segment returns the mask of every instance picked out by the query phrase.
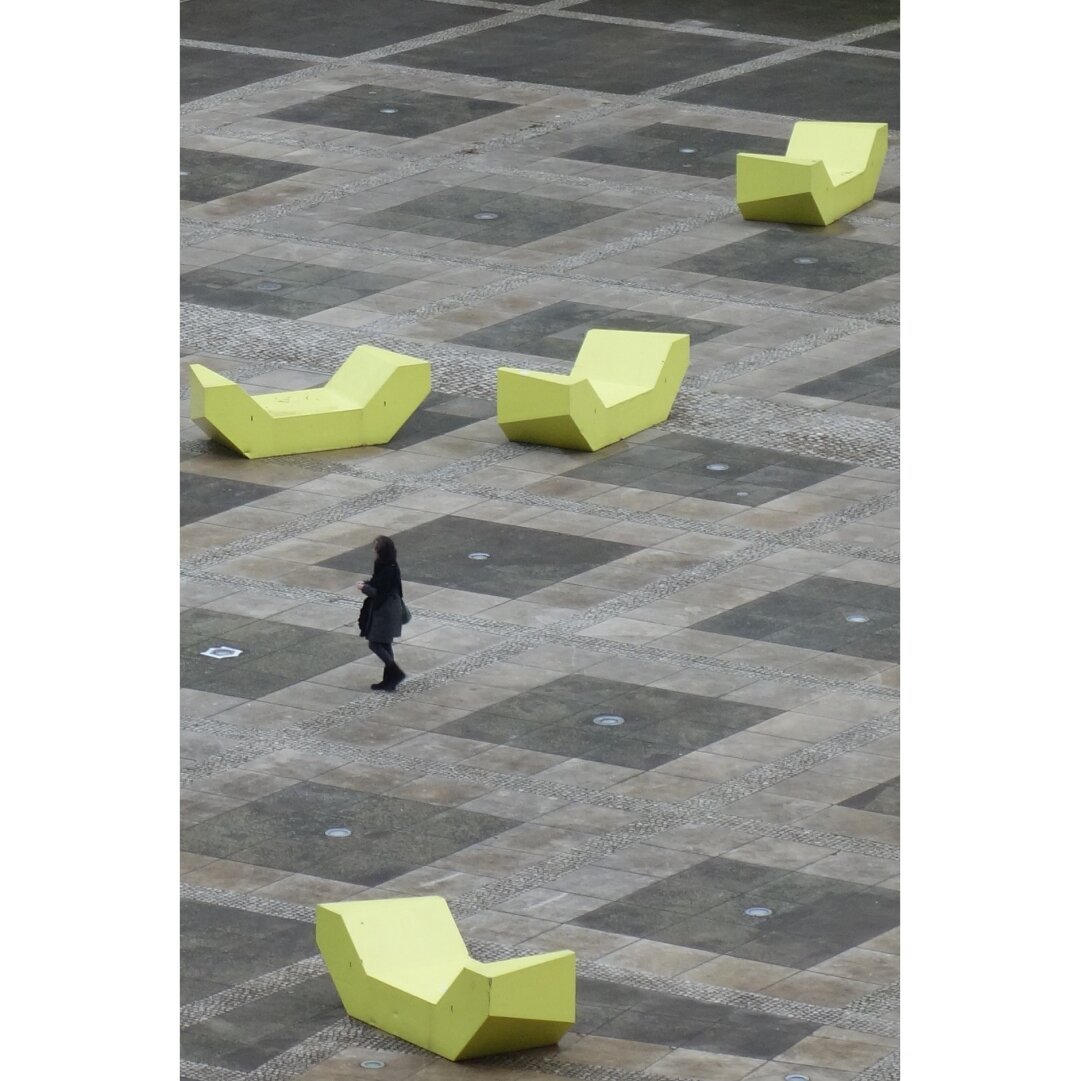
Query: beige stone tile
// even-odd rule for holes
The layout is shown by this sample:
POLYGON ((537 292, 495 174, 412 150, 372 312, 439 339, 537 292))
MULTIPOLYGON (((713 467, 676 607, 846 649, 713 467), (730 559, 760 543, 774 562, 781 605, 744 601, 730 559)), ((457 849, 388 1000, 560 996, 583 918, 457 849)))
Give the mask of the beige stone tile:
POLYGON ((654 772, 642 773, 612 787, 610 791, 618 795, 638 797, 665 802, 680 802, 704 791, 711 787, 711 783, 677 776, 666 775, 654 772))
POLYGON ((245 768, 253 771, 264 772, 300 780, 308 779, 331 771, 343 765, 345 761, 342 757, 316 754, 309 752, 287 748, 278 750, 248 761, 245 768))
POLYGON ((233 810, 243 805, 246 800, 227 797, 212 793, 190 790, 181 792, 180 801, 180 823, 182 827, 192 826, 223 813, 233 810))
POLYGON ((616 522, 607 524, 591 534, 594 538, 642 546, 664 546, 665 542, 683 535, 680 530, 635 522, 616 522))
POLYGON ((713 959, 715 955, 706 951, 646 940, 640 940, 608 955, 604 963, 618 967, 660 976, 676 976, 713 959))
POLYGON ((417 776, 419 771, 390 766, 373 766, 360 763, 350 763, 319 776, 319 783, 370 793, 386 793, 417 776))
POLYGON ((701 862, 702 856, 698 854, 641 843, 624 847, 609 855, 600 858, 596 861, 598 865, 653 876, 666 877, 684 870, 701 862))
POLYGON ((846 1070, 840 1071, 815 1067, 812 1071, 797 1063, 774 1061, 766 1063, 746 1076, 743 1081, 783 1081, 789 1075, 793 1073, 801 1073, 812 1078, 811 1081, 852 1081, 856 1076, 855 1072, 846 1070))
POLYGON ((797 709, 801 712, 810 712, 809 706, 823 694, 821 688, 805 687, 790 681, 763 679, 744 685, 726 697, 732 700, 784 710, 792 710, 797 709))
POLYGON ((464 938, 513 946, 559 926, 551 921, 511 913, 495 911, 487 911, 467 916, 457 921, 460 930, 464 938))
POLYGON ((512 688, 495 688, 454 681, 413 693, 414 698, 439 705, 474 711, 511 697, 516 693, 512 688))
MULTIPOLYGON (((674 673, 651 682, 650 686, 709 697, 720 697, 730 693, 754 681, 754 676, 728 671, 714 671, 701 668, 684 668, 674 673)), ((662 647, 662 642, 656 642, 657 647, 662 647)), ((670 638, 666 638, 661 641, 665 644, 670 638)))
MULTIPOLYGON (((782 671, 792 671, 810 661, 816 660, 821 654, 817 651, 766 641, 749 641, 725 654, 725 660, 733 663, 772 668, 782 671)), ((817 696, 823 692, 821 688, 810 688, 817 696)))
POLYGON ((900 928, 897 927, 872 938, 861 944, 860 949, 899 955, 900 951, 900 928))
POLYGON ((580 585, 570 585, 560 582, 521 596, 518 601, 532 604, 547 605, 565 610, 580 611, 619 597, 619 592, 580 585))
POLYGON ((597 678, 610 679, 642 686, 652 684, 656 679, 673 678, 683 670, 677 665, 664 661, 632 656, 613 656, 584 670, 585 674, 597 678))
MULTIPOLYGON (((668 634, 661 640, 657 640, 657 647, 684 653, 695 656, 719 657, 745 644, 746 640, 738 637, 722 635, 690 629, 681 629, 668 634)), ((757 676, 749 677, 744 686, 760 681, 757 676)))
POLYGON ((728 956, 720 956, 684 973, 682 978, 713 986, 726 987, 748 991, 759 991, 796 973, 797 969, 728 956))
POLYGON ((657 846, 676 848, 699 853, 706 856, 714 856, 723 854, 746 843, 755 836, 753 830, 734 830, 722 829, 711 824, 690 824, 661 831, 649 837, 650 843, 657 846))
MULTIPOLYGON (((435 613, 444 612, 458 614, 475 614, 505 603, 505 597, 445 588, 426 594, 423 598, 422 607, 435 613)), ((417 643, 426 644, 428 639, 417 637, 417 643)), ((442 637, 444 641, 448 637, 444 632, 442 637)))
POLYGON ((799 972, 770 986, 768 990, 769 995, 824 1006, 844 1006, 877 988, 873 984, 811 972, 799 972))
POLYGON ((527 628, 539 628, 563 621, 578 614, 571 608, 560 608, 542 604, 535 604, 522 600, 509 600, 486 609, 484 613, 487 618, 527 628))
POLYGON ((533 854, 506 849, 480 843, 463 849, 435 862, 432 866, 459 871, 490 878, 498 878, 521 870, 534 864, 536 860, 533 854))
POLYGON ((566 804, 567 800, 543 796, 527 792, 499 788, 461 805, 462 809, 522 821, 531 821, 566 804))
POLYGON ((791 823, 803 820, 812 814, 823 809, 823 804, 776 795, 771 788, 768 792, 759 792, 729 804, 727 810, 738 817, 779 824, 791 823))
POLYGON ((676 536, 657 546, 667 550, 696 555, 709 559, 717 559, 746 547, 748 542, 731 538, 713 536, 708 534, 691 531, 676 536))
POLYGON ((223 859, 219 859, 190 870, 185 877, 185 881, 191 884, 242 893, 251 893, 279 880, 289 877, 289 872, 251 865, 223 859))
POLYGON ((335 709, 355 701, 357 696, 355 691, 312 681, 302 681, 263 697, 260 701, 273 705, 298 708, 317 712, 335 709))
POLYGON ((814 716, 796 711, 786 711, 757 724, 745 731, 812 743, 819 742, 852 728, 855 723, 848 720, 814 716))
POLYGON ((380 884, 384 888, 410 896, 442 896, 449 900, 457 899, 494 884, 495 879, 489 877, 470 874, 462 871, 441 867, 426 866, 405 873, 380 884))
POLYGON ((856 947, 843 952, 813 967, 810 971, 881 986, 892 984, 900 978, 900 958, 894 954, 856 947))
POLYGON ((850 695, 837 692, 829 692, 818 696, 811 701, 800 707, 799 712, 815 715, 850 720, 854 723, 880 716, 895 708, 896 701, 866 696, 850 695))
POLYGON ((633 644, 647 643, 670 633, 670 627, 665 625, 632 618, 615 617, 603 621, 578 633, 583 637, 593 637, 613 641, 633 644))
POLYGON ((496 772, 516 773, 526 775, 534 775, 568 760, 560 756, 526 749, 503 746, 493 746, 465 760, 468 765, 496 772))
POLYGON ((747 772, 754 767, 755 763, 739 757, 730 757, 701 750, 683 755, 656 768, 653 772, 715 784, 747 772))
POLYGON ((871 782, 881 783, 895 778, 899 771, 899 763, 897 759, 871 754, 860 751, 851 751, 819 763, 814 768, 818 772, 848 777, 859 777, 871 782))
POLYGON ((294 779, 238 768, 225 770, 205 777, 198 777, 192 782, 191 791, 212 793, 239 801, 250 801, 283 789, 296 783, 294 779))
POLYGON ((253 891, 256 895, 299 904, 312 905, 359 899, 367 892, 366 888, 348 883, 299 874, 291 874, 253 891))
POLYGON ((642 1070, 666 1056, 670 1049, 666 1046, 623 1039, 617 1039, 591 1035, 585 1035, 578 1040, 569 1048, 560 1054, 560 1061, 587 1064, 602 1067, 608 1070, 642 1070))
POLYGON ((569 785, 592 790, 603 790, 639 774, 639 770, 617 765, 574 758, 570 758, 559 762, 536 774, 537 780, 569 785))
POLYGON ((801 869, 822 859, 823 855, 831 855, 831 849, 768 837, 761 837, 730 851, 726 854, 729 858, 776 868, 792 870, 801 869))
POLYGON ((589 536, 595 534, 607 525, 607 520, 599 517, 563 510, 553 510, 532 518, 521 524, 526 528, 545 530, 573 536, 589 536))
POLYGON ((395 750, 399 753, 420 759, 436 761, 442 764, 459 762, 494 746, 492 743, 442 734, 437 732, 424 732, 396 745, 395 750))
MULTIPOLYGON (((896 875, 898 870, 897 861, 878 858, 851 852, 838 852, 802 868, 802 873, 871 885, 876 885, 883 881, 896 875)), ((813 819, 806 824, 813 828, 821 828, 811 824, 813 819)))
POLYGON ((299 723, 316 719, 320 715, 317 710, 257 700, 249 701, 217 714, 218 719, 229 724, 254 729, 265 732, 281 732, 299 723))
POLYGON ((812 1035, 806 1037, 780 1055, 776 1056, 777 1060, 827 1068, 856 1071, 866 1069, 890 1052, 890 1046, 870 1040, 854 1040, 827 1038, 812 1035))
POLYGON ((656 882, 658 877, 644 874, 618 870, 593 864, 588 864, 558 876, 545 883, 545 888, 601 898, 608 900, 616 900, 656 882))
POLYGON ((804 749, 810 745, 806 742, 743 730, 707 746, 703 750, 711 754, 757 762, 773 762, 804 749))
POLYGON ((556 670, 566 674, 580 671, 606 659, 604 654, 572 640, 567 644, 550 642, 524 651, 514 657, 516 663, 556 670))
POLYGON ((431 1060, 427 1056, 386 1051, 380 1048, 351 1047, 326 1059, 299 1075, 295 1081, 354 1081, 359 1073, 361 1061, 376 1060, 384 1062, 384 1066, 379 1072, 380 1081, 413 1081, 421 1070, 427 1067, 431 1060))
POLYGON ((458 806, 487 793, 491 786, 435 776, 415 778, 393 789, 392 793, 394 797, 445 806, 458 806))
POLYGON ((180 692, 180 714, 184 717, 201 719, 219 713, 243 703, 244 699, 238 697, 213 693, 186 688, 182 688, 180 692))
POLYGON ((762 1063, 760 1059, 684 1049, 677 1049, 670 1052, 643 1071, 647 1074, 683 1080, 694 1078, 707 1078, 711 1081, 741 1081, 751 1071, 762 1063))
POLYGON ((602 834, 616 832, 636 821, 640 815, 631 812, 577 803, 570 803, 561 808, 547 814, 536 820, 538 824, 602 834))
POLYGON ((664 513, 672 513, 671 506, 679 501, 677 497, 667 493, 659 493, 628 487, 613 487, 609 485, 594 485, 598 490, 590 495, 579 497, 601 505, 634 511, 647 512, 662 507, 667 508, 664 513))

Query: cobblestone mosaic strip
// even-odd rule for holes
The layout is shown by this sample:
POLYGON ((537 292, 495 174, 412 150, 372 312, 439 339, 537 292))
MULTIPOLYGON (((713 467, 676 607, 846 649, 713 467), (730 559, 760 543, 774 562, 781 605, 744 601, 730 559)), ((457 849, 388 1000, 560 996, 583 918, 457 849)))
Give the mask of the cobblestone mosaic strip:
POLYGON ((855 1076, 851 1081, 900 1081, 900 1050, 894 1050, 877 1062, 855 1076))
POLYGON ((180 1014, 181 1028, 186 1028, 239 1007, 253 1001, 308 981, 324 974, 326 969, 321 956, 315 956, 260 976, 203 999, 183 1005, 180 1014))
POLYGON ((180 1074, 182 1081, 246 1081, 250 1074, 221 1067, 201 1063, 197 1063, 181 1060, 180 1065, 180 1074))

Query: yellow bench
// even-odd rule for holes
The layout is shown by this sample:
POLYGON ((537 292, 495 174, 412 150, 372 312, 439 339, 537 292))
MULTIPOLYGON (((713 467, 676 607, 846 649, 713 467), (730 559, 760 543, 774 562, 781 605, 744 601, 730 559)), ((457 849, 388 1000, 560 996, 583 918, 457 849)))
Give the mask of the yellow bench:
POLYGON ((598 329, 587 332, 570 375, 542 373, 505 367, 497 370, 497 417, 501 430, 511 440, 592 452, 667 419, 689 363, 689 335, 598 329))
POLYGON ((316 908, 316 941, 347 1014, 451 1060, 555 1044, 575 1020, 575 955, 568 950, 484 964, 470 958, 446 901, 438 896, 319 904, 316 908))
POLYGON ((430 364, 423 360, 367 345, 358 347, 324 386, 305 390, 251 395, 236 383, 199 364, 190 364, 191 418, 205 433, 250 459, 305 452, 331 450, 389 442, 430 392, 430 364))
POLYGON ((811 225, 827 225, 872 199, 880 176, 887 148, 888 125, 882 123, 815 122, 801 121, 794 125, 785 156, 739 153, 736 158, 736 200, 744 219, 811 225))

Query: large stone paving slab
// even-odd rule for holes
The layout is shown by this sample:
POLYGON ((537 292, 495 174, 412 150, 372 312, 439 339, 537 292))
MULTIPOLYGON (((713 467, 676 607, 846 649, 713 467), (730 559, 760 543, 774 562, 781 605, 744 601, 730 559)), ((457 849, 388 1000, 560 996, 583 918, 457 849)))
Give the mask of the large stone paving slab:
POLYGON ((250 54, 240 54, 195 47, 182 47, 180 51, 180 98, 182 102, 192 101, 252 83, 273 78, 309 66, 307 61, 250 54))
POLYGON ((666 0, 589 0, 575 9, 602 15, 682 24, 690 22, 738 32, 814 40, 899 18, 900 0, 846 0, 822 6, 808 5, 797 0, 761 3, 756 0, 726 0, 721 5, 712 0, 681 0, 676 4, 666 0))
MULTIPOLYGON (((448 516, 398 533, 395 538, 403 576, 409 580, 450 588, 517 598, 635 552, 639 549, 627 544, 462 517, 448 516), (488 559, 470 558, 470 554, 487 554, 488 559)), ((367 576, 371 568, 371 546, 363 546, 323 561, 320 565, 367 576)))
POLYGON ((841 121, 883 122, 896 131, 901 126, 898 95, 899 61, 890 57, 832 52, 823 52, 732 77, 723 81, 704 85, 675 95, 676 100, 818 120, 841 121))
POLYGON ((769 719, 778 712, 770 708, 657 688, 647 688, 584 675, 568 676, 500 702, 442 726, 439 730, 446 734, 638 769, 653 769, 687 753, 769 719), (594 723, 597 716, 622 717, 622 724, 607 726, 594 723))
POLYGON ((268 118, 349 130, 415 138, 514 108, 510 103, 365 84, 349 88, 267 113, 268 118))
POLYGON ((894 350, 880 356, 860 363, 823 377, 800 384, 791 388, 792 393, 861 404, 896 408, 900 407, 900 350, 894 350))
POLYGON ((387 4, 377 0, 268 0, 255 6, 243 0, 189 0, 181 7, 181 33, 184 38, 340 57, 456 27, 488 17, 488 11, 467 6, 412 0, 406 4, 387 4))
POLYGON ((710 340, 734 328, 724 324, 678 316, 664 315, 626 309, 618 310, 594 304, 583 304, 571 301, 562 301, 461 336, 453 340, 460 344, 549 357, 570 361, 576 358, 586 333, 591 329, 610 329, 690 334, 692 344, 710 340))
POLYGON ((779 50, 780 45, 686 34, 666 36, 641 27, 566 20, 540 15, 521 23, 514 23, 476 33, 465 40, 452 40, 397 54, 391 61, 409 66, 478 74, 500 79, 532 81, 610 93, 634 93, 701 73, 748 61, 779 50))
POLYGON ((187 149, 181 151, 181 172, 180 199, 195 202, 206 202, 311 171, 309 167, 300 164, 263 159, 254 159, 231 154, 187 149))

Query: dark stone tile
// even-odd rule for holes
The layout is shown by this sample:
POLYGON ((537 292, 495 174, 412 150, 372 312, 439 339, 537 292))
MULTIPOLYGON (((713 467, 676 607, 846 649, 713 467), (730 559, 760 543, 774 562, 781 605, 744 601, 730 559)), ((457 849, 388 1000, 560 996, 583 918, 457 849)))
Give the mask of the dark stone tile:
MULTIPOLYGON (((183 1030, 181 1034, 181 1055, 185 1060, 242 1072, 254 1070, 343 1017, 343 1007, 328 975, 264 997, 183 1030)), ((312 934, 310 925, 304 925, 308 935, 312 934)), ((314 952, 313 942, 308 948, 308 955, 314 952)))
POLYGON ((893 891, 873 887, 827 899, 805 912, 793 912, 773 918, 774 929, 807 938, 841 943, 843 948, 849 948, 896 927, 899 922, 900 904, 898 895, 893 891))
POLYGON ((183 830, 182 841, 185 850, 361 885, 374 885, 481 841, 517 824, 514 820, 458 809, 446 809, 420 802, 357 792, 309 782, 302 782, 183 830), (348 838, 327 838, 324 831, 332 826, 345 826, 353 832, 348 838))
POLYGON ((895 816, 900 816, 900 778, 896 777, 866 790, 841 802, 841 806, 864 810, 870 812, 895 816))
POLYGON ((578 11, 687 26, 691 24, 763 35, 814 40, 899 18, 900 0, 844 0, 824 6, 811 6, 796 0, 777 0, 764 4, 757 0, 726 0, 721 5, 712 0, 681 0, 674 4, 667 0, 589 0, 573 9, 578 11))
POLYGON ((898 203, 901 201, 900 197, 901 185, 896 186, 876 193, 875 198, 879 200, 888 201, 898 203))
POLYGON ((900 128, 899 59, 827 51, 756 70, 718 82, 704 85, 674 96, 674 100, 828 121, 885 122, 895 131, 900 128))
POLYGON ((276 487, 185 472, 180 473, 180 525, 189 524, 276 493, 281 490, 276 487))
POLYGON ((310 66, 306 61, 227 52, 184 46, 180 49, 180 99, 182 103, 203 98, 310 66))
POLYGON ((615 1039, 622 1039, 678 1047, 688 1047, 692 1039, 699 1036, 705 1027, 699 1019, 669 1014, 658 1014, 646 1009, 625 1011, 594 1030, 594 1035, 615 1039))
POLYGON ((280 109, 265 115, 271 118, 350 130, 413 138, 439 131, 514 108, 510 103, 364 84, 280 109))
POLYGON ((611 137, 600 143, 579 147, 560 156, 565 158, 656 171, 664 171, 721 179, 735 174, 737 152, 747 152, 783 155, 788 140, 661 123, 611 137), (692 149, 693 153, 683 152, 692 149))
POLYGON ((894 246, 819 235, 807 228, 785 227, 769 229, 742 240, 685 259, 671 265, 671 269, 834 292, 841 292, 899 273, 899 250, 894 246), (798 259, 813 259, 813 263, 799 263, 798 259))
POLYGON ((778 51, 782 46, 740 40, 661 33, 651 29, 540 16, 394 55, 392 63, 513 80, 520 80, 617 93, 632 93, 756 58, 778 51))
POLYGON ((899 661, 899 589, 821 576, 816 576, 726 611, 695 624, 695 629, 823 651, 880 660, 899 661), (849 623, 847 616, 856 614, 868 617, 865 623, 849 623))
POLYGON ((181 37, 193 40, 218 42, 339 57, 385 46, 490 17, 488 10, 415 0, 408 4, 387 4, 379 0, 264 0, 255 7, 244 0, 190 0, 181 6, 181 37))
POLYGON ((817 940, 780 931, 767 931, 745 943, 734 947, 728 951, 732 956, 765 963, 800 969, 808 968, 827 960, 845 948, 824 940, 817 940))
POLYGON ((207 202, 310 171, 311 167, 298 164, 200 150, 182 149, 180 161, 180 199, 193 202, 207 202))
POLYGON ((699 320, 603 307, 566 301, 557 303, 463 335, 453 340, 460 344, 574 361, 587 331, 596 328, 674 333, 689 333, 692 343, 706 341, 736 328, 731 326, 699 320))
POLYGON ((180 963, 183 977, 194 985, 200 981, 219 989, 245 982, 265 972, 290 965, 311 956, 315 951, 313 926, 307 923, 184 899, 180 907, 180 963))
POLYGON ((860 47, 900 51, 901 45, 901 31, 897 29, 860 40, 854 43, 860 47))
POLYGON ((615 214, 618 210, 581 201, 567 201, 514 193, 491 192, 469 187, 454 187, 408 201, 390 209, 360 216, 354 222, 360 226, 468 239, 472 242, 503 246, 513 246, 538 240, 615 214), (477 213, 493 213, 499 216, 491 220, 476 220, 477 213))
POLYGON ((235 288, 218 288, 189 283, 185 280, 187 276, 182 274, 180 295, 182 301, 213 307, 292 319, 299 319, 323 310, 327 305, 287 299, 283 297, 235 288))
POLYGON ((227 990, 228 985, 196 977, 189 976, 181 971, 180 980, 180 1002, 182 1006, 227 990))
MULTIPOLYGON (((639 550, 630 545, 453 516, 446 516, 402 532, 395 536, 403 577, 422 583, 516 598, 639 550), (489 560, 469 560, 469 552, 489 552, 489 560)), ((357 573, 367 573, 371 566, 370 547, 364 546, 326 560, 319 565, 357 573)))
POLYGON ((823 377, 793 387, 790 392, 840 401, 850 401, 900 408, 900 350, 894 350, 882 356, 868 360, 823 377))
POLYGON ((440 410, 436 404, 430 404, 430 397, 425 402, 423 407, 415 411, 387 445, 390 450, 403 449, 474 423, 477 417, 459 413, 455 414, 440 410))

